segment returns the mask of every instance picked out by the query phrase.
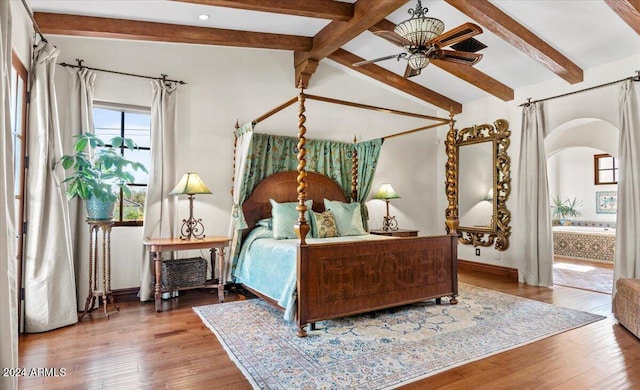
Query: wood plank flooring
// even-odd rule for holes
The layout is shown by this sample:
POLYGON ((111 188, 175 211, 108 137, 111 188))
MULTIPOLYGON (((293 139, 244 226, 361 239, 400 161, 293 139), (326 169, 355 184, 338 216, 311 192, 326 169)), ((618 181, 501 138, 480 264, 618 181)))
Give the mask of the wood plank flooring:
MULTIPOLYGON (((250 384, 229 357, 213 333, 205 327, 190 307, 218 301, 210 291, 191 290, 183 296, 163 303, 165 311, 155 314, 153 303, 120 302, 120 312, 113 313, 108 321, 99 310, 78 324, 46 333, 21 335, 19 365, 28 368, 66 368, 66 375, 55 377, 26 377, 19 380, 19 389, 252 389, 250 384)), ((558 305, 605 315, 607 319, 475 362, 455 368, 403 387, 408 389, 640 389, 640 341, 616 322, 611 313, 611 295, 559 286, 548 288, 527 286, 496 276, 466 271, 458 277, 462 282, 558 305)), ((226 300, 245 299, 241 295, 230 293, 226 300)))

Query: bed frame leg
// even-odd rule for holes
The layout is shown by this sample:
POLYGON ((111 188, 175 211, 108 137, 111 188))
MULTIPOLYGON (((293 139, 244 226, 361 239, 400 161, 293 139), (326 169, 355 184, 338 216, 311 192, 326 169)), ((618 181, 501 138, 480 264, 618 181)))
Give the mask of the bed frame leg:
POLYGON ((455 296, 456 295, 452 295, 450 299, 449 298, 449 303, 452 305, 454 305, 458 303, 458 301, 455 296))
POLYGON ((441 305, 441 298, 439 297, 440 298, 436 298, 435 301, 436 305, 441 305))

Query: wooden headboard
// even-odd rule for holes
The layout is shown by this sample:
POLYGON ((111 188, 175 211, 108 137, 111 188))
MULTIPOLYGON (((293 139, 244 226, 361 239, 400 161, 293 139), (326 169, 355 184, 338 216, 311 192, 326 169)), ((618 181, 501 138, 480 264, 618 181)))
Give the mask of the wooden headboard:
MULTIPOLYGON (((298 171, 287 171, 274 174, 262 180, 255 188, 250 196, 243 204, 243 211, 248 227, 245 234, 252 229, 259 220, 271 217, 271 205, 269 200, 273 199, 278 202, 297 202, 297 179, 298 171)), ((313 172, 307 172, 306 177, 306 181, 307 185, 306 189, 307 199, 313 200, 313 210, 317 212, 324 212, 324 198, 347 202, 343 189, 334 180, 327 176, 313 172)))

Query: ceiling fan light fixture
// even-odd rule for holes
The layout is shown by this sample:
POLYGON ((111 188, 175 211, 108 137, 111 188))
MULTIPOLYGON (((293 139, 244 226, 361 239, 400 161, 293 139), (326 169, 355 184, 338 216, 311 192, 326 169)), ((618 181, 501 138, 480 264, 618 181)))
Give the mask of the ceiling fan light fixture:
POLYGON ((440 35, 444 31, 445 25, 441 20, 424 16, 428 11, 427 7, 422 7, 421 0, 417 0, 417 5, 415 9, 409 9, 408 12, 411 16, 411 18, 400 23, 395 27, 394 32, 410 42, 413 47, 425 47, 429 41, 440 35))
POLYGON ((420 70, 424 68, 428 65, 430 61, 426 54, 422 52, 417 52, 411 55, 410 55, 408 59, 408 63, 409 67, 415 70, 420 70))

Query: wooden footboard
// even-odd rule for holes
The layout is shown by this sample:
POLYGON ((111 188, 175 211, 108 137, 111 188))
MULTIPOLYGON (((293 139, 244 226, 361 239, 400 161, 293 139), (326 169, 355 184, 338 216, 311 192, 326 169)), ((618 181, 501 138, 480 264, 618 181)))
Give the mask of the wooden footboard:
POLYGON ((382 240, 342 243, 303 245, 298 245, 297 318, 300 336, 306 335, 305 326, 318 321, 402 305, 450 295, 454 304, 458 292, 457 273, 457 236, 444 236, 399 238, 391 240, 382 240))

